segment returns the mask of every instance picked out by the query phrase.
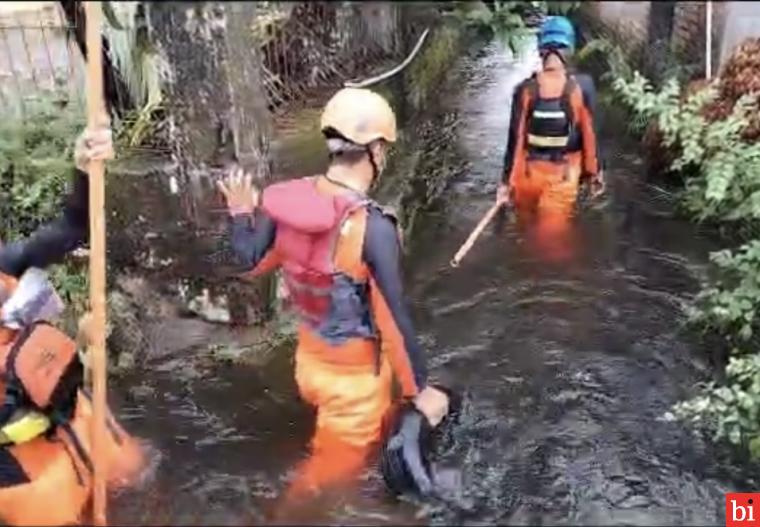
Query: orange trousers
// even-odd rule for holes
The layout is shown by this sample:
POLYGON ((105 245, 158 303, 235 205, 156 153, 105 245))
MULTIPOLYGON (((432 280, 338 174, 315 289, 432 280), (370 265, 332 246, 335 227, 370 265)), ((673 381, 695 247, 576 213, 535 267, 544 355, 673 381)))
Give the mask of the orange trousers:
POLYGON ((578 194, 581 171, 581 155, 572 154, 567 157, 567 163, 562 163, 540 160, 527 161, 525 172, 517 175, 513 183, 514 195, 514 202, 520 224, 526 230, 531 247, 537 252, 539 257, 552 261, 563 261, 572 256, 574 247, 571 224, 578 194))
MULTIPOLYGON (((82 521, 82 514, 90 497, 93 483, 89 470, 77 453, 76 447, 63 432, 59 431, 53 440, 42 436, 17 446, 5 447, 23 470, 30 481, 0 489, 0 523, 7 525, 74 525, 82 521)), ((109 415, 114 432, 106 434, 105 451, 107 467, 107 481, 109 488, 123 488, 136 482, 145 466, 144 452, 137 440, 125 432, 109 415)), ((88 399, 79 393, 75 415, 70 424, 85 452, 90 453, 90 430, 92 419, 92 407, 88 399)))
MULTIPOLYGON (((350 482, 356 478, 366 466, 369 459, 375 452, 383 437, 386 421, 392 406, 392 374, 390 364, 384 358, 380 363, 379 374, 374 350, 366 355, 367 361, 354 361, 350 364, 339 364, 325 359, 325 351, 341 353, 349 350, 321 350, 317 354, 311 347, 315 345, 315 339, 301 339, 296 354, 296 379, 301 397, 316 409, 316 424, 310 447, 310 456, 297 467, 296 475, 286 495, 286 501, 315 494, 328 487, 350 482)), ((369 347, 367 342, 361 342, 362 346, 369 347)))

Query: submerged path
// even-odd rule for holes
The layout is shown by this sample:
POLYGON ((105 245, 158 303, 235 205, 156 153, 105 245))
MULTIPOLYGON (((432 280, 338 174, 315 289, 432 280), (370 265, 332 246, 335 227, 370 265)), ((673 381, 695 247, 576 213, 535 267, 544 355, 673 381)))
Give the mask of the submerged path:
MULTIPOLYGON (((449 259, 493 199, 504 150, 511 88, 526 75, 526 65, 512 64, 495 47, 459 66, 471 70, 465 87, 444 101, 461 115, 458 148, 470 163, 468 172, 452 184, 442 204, 421 219, 408 265, 407 279, 418 329, 429 353, 432 371, 465 392, 462 420, 445 443, 440 460, 453 487, 452 505, 434 507, 396 502, 385 495, 375 470, 370 470, 357 492, 332 499, 311 512, 314 523, 455 523, 696 525, 723 523, 723 492, 753 485, 715 449, 682 426, 660 418, 709 373, 696 342, 681 330, 681 305, 696 289, 695 269, 703 265, 710 246, 690 223, 675 219, 638 184, 642 161, 614 126, 605 127, 603 147, 610 192, 605 202, 582 212, 575 227, 574 257, 561 265, 548 264, 526 249, 521 232, 509 220, 486 232, 458 270, 448 269, 449 259)), ((129 428, 152 441, 163 454, 157 477, 145 488, 116 502, 115 519, 118 523, 262 524, 288 473, 304 453, 310 430, 308 414, 296 398, 289 355, 284 354, 260 369, 193 365, 176 358, 134 380, 120 407, 129 428)))

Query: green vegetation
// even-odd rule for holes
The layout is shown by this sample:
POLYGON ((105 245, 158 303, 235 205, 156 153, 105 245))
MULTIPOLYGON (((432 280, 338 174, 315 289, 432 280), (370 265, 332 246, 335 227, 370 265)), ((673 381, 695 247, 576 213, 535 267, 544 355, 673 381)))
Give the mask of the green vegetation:
MULTIPOLYGON (((630 80, 619 78, 613 83, 617 93, 636 115, 655 123, 662 136, 662 143, 674 153, 671 169, 684 177, 684 187, 680 194, 682 207, 694 220, 730 226, 736 231, 743 226, 754 232, 760 218, 760 143, 745 140, 743 133, 758 110, 757 95, 748 94, 738 99, 728 117, 710 120, 705 113, 717 96, 716 83, 694 91, 689 96, 682 96, 679 84, 675 79, 666 82, 660 90, 655 90, 650 82, 636 72, 630 80)), ((748 449, 753 456, 760 457, 760 351, 757 339, 760 304, 760 240, 753 238, 734 250, 722 250, 711 255, 716 271, 689 309, 689 319, 696 327, 721 335, 730 348, 732 355, 726 368, 724 383, 708 383, 695 398, 678 404, 675 409, 676 416, 712 430, 714 437, 748 449)))
POLYGON ((126 113, 115 125, 117 142, 129 147, 141 146, 149 142, 156 133, 161 123, 163 98, 161 76, 163 65, 160 54, 150 40, 144 9, 140 2, 103 2, 105 20, 104 33, 108 41, 110 55, 119 74, 124 80, 136 108, 126 113))
MULTIPOLYGON (((24 118, 8 115, 0 119, 0 239, 6 242, 29 234, 42 223, 51 219, 60 213, 61 201, 72 173, 74 142, 84 125, 83 110, 71 104, 56 93, 45 93, 25 100, 26 111, 24 118)), ((74 318, 86 308, 88 290, 86 273, 70 261, 51 269, 51 277, 70 311, 67 321, 74 318)))
POLYGON ((570 17, 576 13, 582 6, 582 1, 545 1, 543 2, 531 2, 534 4, 539 4, 544 12, 549 15, 558 15, 570 17))
POLYGON ((495 1, 490 9, 484 2, 464 2, 457 7, 457 15, 468 27, 472 28, 484 38, 498 40, 515 55, 519 54, 535 31, 526 25, 524 12, 529 3, 514 1, 495 1))
MULTIPOLYGON (((409 80, 409 92, 408 99, 415 108, 422 108, 428 97, 436 95, 435 87, 439 85, 449 71, 460 45, 460 32, 455 28, 448 25, 443 25, 430 35, 429 39, 422 51, 409 66, 407 73, 409 80)), ((394 94, 388 94, 390 98, 394 94)))

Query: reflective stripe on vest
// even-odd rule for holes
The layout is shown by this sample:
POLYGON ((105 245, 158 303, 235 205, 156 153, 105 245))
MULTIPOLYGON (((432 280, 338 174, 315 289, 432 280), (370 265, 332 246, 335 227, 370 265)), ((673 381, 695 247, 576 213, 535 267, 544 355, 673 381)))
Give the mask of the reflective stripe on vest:
POLYGON ((560 156, 565 154, 570 144, 574 126, 574 118, 570 98, 576 85, 572 76, 568 76, 565 80, 559 97, 541 97, 541 90, 539 84, 539 77, 535 77, 529 86, 531 98, 526 134, 526 145, 529 151, 529 155, 549 155, 560 156))
POLYGON ((18 417, 14 416, 9 423, 0 428, 0 445, 13 444, 20 444, 32 440, 47 431, 51 427, 51 422, 49 418, 43 414, 35 411, 22 412, 22 416, 18 417))
POLYGON ((528 144, 532 146, 541 147, 558 148, 562 148, 566 147, 569 141, 569 135, 560 137, 540 136, 528 134, 528 144))

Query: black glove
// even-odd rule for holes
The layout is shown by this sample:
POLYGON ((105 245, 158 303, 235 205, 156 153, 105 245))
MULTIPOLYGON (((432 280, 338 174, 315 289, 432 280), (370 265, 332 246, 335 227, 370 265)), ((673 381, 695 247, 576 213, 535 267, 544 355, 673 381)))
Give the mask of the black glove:
POLYGON ((409 402, 401 410, 392 433, 386 443, 381 454, 380 467, 387 487, 395 495, 410 493, 428 497, 435 495, 435 481, 431 469, 430 459, 435 439, 444 428, 455 421, 462 401, 449 390, 440 386, 434 386, 449 395, 449 413, 437 427, 432 428, 426 417, 409 402))

